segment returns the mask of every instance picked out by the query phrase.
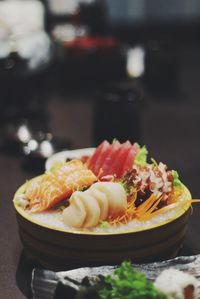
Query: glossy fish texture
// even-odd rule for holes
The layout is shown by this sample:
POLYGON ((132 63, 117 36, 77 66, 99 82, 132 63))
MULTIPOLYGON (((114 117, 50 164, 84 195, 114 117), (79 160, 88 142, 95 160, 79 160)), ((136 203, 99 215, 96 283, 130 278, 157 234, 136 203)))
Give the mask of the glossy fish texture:
POLYGON ((48 209, 52 207, 59 202, 65 198, 69 197, 73 192, 84 187, 88 187, 97 180, 96 176, 94 175, 92 171, 88 170, 84 164, 79 160, 73 160, 67 163, 63 163, 51 171, 41 176, 34 179, 27 183, 26 189, 24 195, 25 199, 29 200, 29 207, 31 212, 40 212, 48 209))
POLYGON ((105 140, 98 146, 93 154, 86 163, 88 168, 92 170, 97 177, 100 179, 105 176, 112 175, 119 179, 123 176, 126 172, 131 170, 136 156, 140 149, 139 145, 135 143, 133 145, 128 141, 121 143, 116 139, 112 144, 105 140))

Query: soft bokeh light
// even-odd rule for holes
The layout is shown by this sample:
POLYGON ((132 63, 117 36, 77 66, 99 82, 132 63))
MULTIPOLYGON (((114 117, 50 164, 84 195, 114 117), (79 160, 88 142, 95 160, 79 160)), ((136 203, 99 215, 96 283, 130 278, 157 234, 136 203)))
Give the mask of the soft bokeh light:
POLYGON ((38 142, 36 140, 32 139, 28 142, 28 146, 32 152, 33 151, 36 150, 38 147, 38 142))
POLYGON ((40 146, 40 150, 42 154, 44 157, 48 157, 52 155, 54 151, 52 145, 49 141, 45 140, 41 142, 40 146))
POLYGON ((145 68, 144 62, 145 52, 143 47, 139 46, 137 46, 137 47, 129 49, 127 55, 127 70, 128 74, 130 77, 134 77, 136 78, 141 76, 142 75, 143 75, 145 68))
POLYGON ((30 140, 31 136, 29 131, 26 126, 27 125, 21 125, 18 130, 17 134, 20 141, 24 143, 26 143, 30 140))

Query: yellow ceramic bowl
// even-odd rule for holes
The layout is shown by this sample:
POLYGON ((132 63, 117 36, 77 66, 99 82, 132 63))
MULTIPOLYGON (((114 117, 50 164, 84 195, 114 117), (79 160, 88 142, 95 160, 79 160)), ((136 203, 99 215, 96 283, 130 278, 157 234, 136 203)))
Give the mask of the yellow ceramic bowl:
MULTIPOLYGON (((184 207, 177 211, 173 217, 164 222, 137 230, 131 230, 121 233, 106 233, 83 232, 67 231, 63 229, 58 229, 52 226, 41 223, 32 218, 33 217, 16 204, 16 198, 24 192, 25 184, 16 192, 14 199, 14 205, 16 212, 20 236, 25 249, 29 256, 36 260, 45 267, 56 270, 63 270, 83 266, 117 264, 128 259, 134 262, 146 262, 159 260, 174 257, 177 253, 181 245, 185 235, 190 214, 190 202, 187 202, 184 207)), ((189 200, 191 199, 191 194, 185 186, 184 197, 189 200)))

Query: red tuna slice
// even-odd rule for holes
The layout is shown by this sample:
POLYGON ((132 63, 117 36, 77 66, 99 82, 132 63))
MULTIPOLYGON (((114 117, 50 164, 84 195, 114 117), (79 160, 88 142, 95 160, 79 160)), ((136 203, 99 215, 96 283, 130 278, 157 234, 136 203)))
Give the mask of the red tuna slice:
POLYGON ((101 175, 101 169, 107 156, 109 156, 109 155, 112 150, 112 145, 106 143, 102 148, 102 149, 99 155, 94 163, 93 167, 92 165, 92 169, 94 173, 94 174, 101 176, 104 174, 102 173, 101 175))
POLYGON ((117 139, 111 146, 111 150, 107 156, 105 158, 101 167, 103 171, 102 175, 105 175, 110 174, 112 173, 108 170, 110 170, 110 166, 112 165, 113 161, 117 155, 121 147, 121 145, 119 141, 117 139))
POLYGON ((126 142, 122 144, 117 156, 115 158, 113 161, 109 171, 110 171, 111 174, 115 174, 116 177, 119 178, 121 177, 120 173, 122 173, 123 166, 125 161, 127 158, 129 152, 132 146, 130 142, 128 141, 126 141, 126 142))
POLYGON ((90 169, 92 169, 95 164, 95 163, 97 159, 101 153, 102 150, 109 145, 110 145, 108 141, 104 140, 96 149, 92 156, 89 159, 86 164, 86 166, 90 169))
POLYGON ((119 174, 120 177, 122 177, 126 172, 131 170, 136 156, 139 151, 139 146, 136 144, 134 144, 129 151, 129 152, 123 166, 122 170, 119 174))

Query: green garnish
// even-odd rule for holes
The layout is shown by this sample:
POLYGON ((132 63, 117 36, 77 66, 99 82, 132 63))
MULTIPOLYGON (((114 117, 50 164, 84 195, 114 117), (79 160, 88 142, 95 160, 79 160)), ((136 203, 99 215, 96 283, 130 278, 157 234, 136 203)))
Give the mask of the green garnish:
POLYGON ((174 170, 172 170, 173 182, 173 186, 180 187, 182 187, 182 182, 180 181, 178 172, 174 170))
POLYGON ((100 227, 103 229, 108 229, 110 226, 108 222, 106 221, 101 221, 100 223, 100 227))
POLYGON ((147 156, 148 152, 146 146, 144 145, 139 151, 135 158, 134 163, 134 164, 139 165, 145 165, 147 162, 147 156))
POLYGON ((115 138, 113 138, 112 143, 113 144, 118 140, 115 138))
POLYGON ((166 296, 158 291, 154 286, 145 276, 145 275, 135 270, 132 266, 130 262, 124 261, 118 269, 114 271, 114 275, 109 275, 105 277, 105 287, 99 291, 99 295, 101 299, 142 299, 146 298, 151 299, 166 299, 166 296))
POLYGON ((158 164, 154 158, 151 158, 151 161, 154 167, 157 167, 158 165, 158 164))
POLYGON ((84 186, 79 186, 77 189, 77 191, 85 191, 90 187, 86 186, 82 185, 84 186))
POLYGON ((67 207, 63 205, 59 207, 58 210, 59 211, 61 212, 67 207))
POLYGON ((131 196, 134 190, 135 190, 133 180, 132 181, 131 176, 128 172, 121 181, 118 181, 118 183, 121 183, 125 191, 127 197, 131 196))
POLYGON ((49 171, 52 172, 53 172, 60 167, 66 162, 63 161, 58 160, 54 161, 49 171))

